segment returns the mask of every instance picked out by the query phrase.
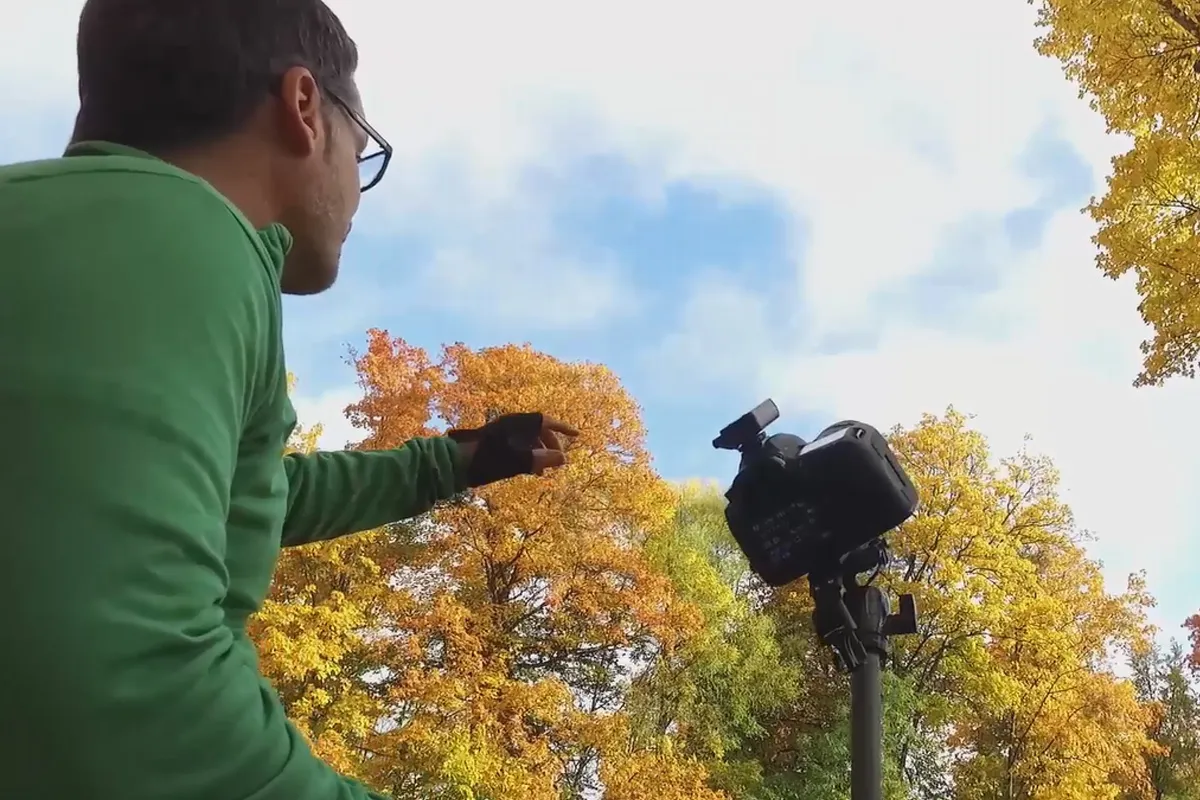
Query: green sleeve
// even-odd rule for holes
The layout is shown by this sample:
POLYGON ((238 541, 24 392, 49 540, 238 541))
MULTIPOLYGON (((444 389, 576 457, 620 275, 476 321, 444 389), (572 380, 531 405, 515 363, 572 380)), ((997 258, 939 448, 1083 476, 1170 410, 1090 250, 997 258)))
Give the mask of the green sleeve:
POLYGON ((289 509, 283 532, 283 545, 299 545, 366 530, 419 515, 441 500, 448 499, 465 489, 465 478, 457 444, 448 437, 413 439, 398 449, 381 451, 320 452, 285 456, 289 485, 289 509))
POLYGON ((5 437, 5 477, 0 486, 4 539, 0 573, 7 598, 0 675, 0 709, 13 743, 0 750, 0 796, 83 800, 363 800, 374 796, 320 762, 286 720, 278 696, 259 675, 249 641, 227 625, 221 604, 231 582, 224 560, 231 483, 261 351, 272 280, 244 230, 215 195, 163 186, 180 178, 136 174, 108 177, 102 199, 78 209, 85 192, 68 179, 47 199, 34 187, 0 200, 0 239, 6 248, 0 295, 0 414, 11 423, 5 437), (62 218, 71 224, 65 231, 45 230, 62 218))

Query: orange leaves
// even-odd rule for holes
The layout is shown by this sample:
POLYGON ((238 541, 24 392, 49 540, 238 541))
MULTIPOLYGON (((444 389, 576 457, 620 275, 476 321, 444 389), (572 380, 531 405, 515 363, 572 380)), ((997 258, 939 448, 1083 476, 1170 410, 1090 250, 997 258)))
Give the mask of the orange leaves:
MULTIPOLYGON (((652 471, 637 407, 610 371, 597 365, 564 363, 526 347, 446 348, 438 359, 376 331, 358 365, 365 396, 350 412, 365 430, 367 447, 391 446, 450 425, 477 426, 494 413, 541 410, 580 428, 565 467, 541 478, 527 476, 473 491, 413 522, 284 553, 270 600, 252 624, 264 671, 278 687, 295 722, 323 758, 396 797, 648 800, 837 796, 845 782, 845 685, 810 629, 811 600, 802 584, 771 591, 752 579, 727 530, 719 492, 666 487, 652 471)), ((891 442, 921 490, 921 511, 891 536, 896 561, 879 578, 890 590, 915 592, 921 612, 920 634, 895 640, 888 686, 889 774, 907 776, 912 791, 971 799, 1070 800, 1146 796, 1155 765, 1180 750, 1149 741, 1185 716, 1113 674, 1113 651, 1145 652, 1147 593, 1143 576, 1133 576, 1125 592, 1109 592, 1077 533, 1049 461, 1022 453, 998 463, 962 414, 952 411, 893 434, 891 442)), ((295 448, 311 448, 312 433, 297 432, 295 448)))
POLYGON ((644 543, 672 525, 677 497, 652 471, 639 409, 612 372, 599 364, 567 364, 525 346, 504 346, 475 351, 461 345, 446 346, 437 360, 382 331, 371 331, 366 350, 355 359, 364 398, 346 411, 365 436, 361 448, 385 448, 450 427, 477 427, 499 412, 540 411, 580 429, 567 448, 567 465, 542 477, 525 476, 474 491, 408 524, 284 553, 271 600, 255 628, 266 673, 276 680, 294 718, 320 751, 343 764, 357 747, 355 773, 397 796, 519 797, 525 800, 552 800, 586 791, 601 771, 612 777, 608 797, 716 797, 704 787, 704 767, 660 749, 648 754, 630 750, 630 731, 622 709, 625 683, 660 654, 670 652, 699 628, 703 620, 693 605, 680 599, 670 579, 647 560, 644 543), (367 715, 342 722, 342 708, 367 715))
POLYGON ((363 449, 381 449, 397 447, 409 439, 433 433, 429 426, 431 400, 441 388, 441 374, 430 362, 424 350, 409 345, 400 340, 393 340, 383 331, 373 329, 368 332, 368 346, 365 354, 355 354, 355 365, 364 398, 346 409, 348 418, 354 426, 367 431, 367 439, 362 443, 363 449))

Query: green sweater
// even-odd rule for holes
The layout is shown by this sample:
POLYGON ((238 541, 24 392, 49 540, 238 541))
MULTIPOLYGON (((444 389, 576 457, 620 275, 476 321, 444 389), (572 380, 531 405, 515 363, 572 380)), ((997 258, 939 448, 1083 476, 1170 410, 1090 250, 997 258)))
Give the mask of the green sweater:
POLYGON ((292 238, 280 225, 258 231, 206 182, 137 151, 95 143, 71 149, 67 157, 0 168, 0 414, 6 425, 0 499, 0 583, 9 599, 0 624, 0 718, 6 742, 0 749, 0 797, 57 800, 357 800, 373 796, 319 761, 287 720, 277 694, 260 675, 245 621, 264 601, 281 546, 326 539, 416 515, 464 487, 457 447, 447 438, 418 439, 395 451, 283 455, 297 418, 288 398, 281 335, 280 271, 292 238))

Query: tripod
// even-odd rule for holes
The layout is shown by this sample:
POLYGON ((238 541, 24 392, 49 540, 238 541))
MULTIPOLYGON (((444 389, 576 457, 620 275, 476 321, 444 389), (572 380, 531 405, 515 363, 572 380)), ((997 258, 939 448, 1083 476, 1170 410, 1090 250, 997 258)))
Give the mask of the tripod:
POLYGON ((813 622, 817 633, 823 643, 833 648, 840 668, 851 674, 851 800, 883 800, 883 726, 882 671, 889 656, 889 637, 917 633, 916 602, 912 595, 899 596, 899 613, 891 614, 887 598, 881 589, 868 582, 859 583, 858 576, 863 573, 880 570, 888 561, 887 547, 882 539, 876 539, 842 559, 834 570, 810 576, 810 591, 814 600, 813 622))

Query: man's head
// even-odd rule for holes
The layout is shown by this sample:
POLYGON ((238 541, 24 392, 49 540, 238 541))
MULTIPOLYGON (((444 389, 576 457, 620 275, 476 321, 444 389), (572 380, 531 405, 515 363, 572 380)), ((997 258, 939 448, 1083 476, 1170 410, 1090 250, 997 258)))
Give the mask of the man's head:
MULTIPOLYGON (((364 121, 354 77, 358 59, 357 48, 334 13, 320 0, 207 0, 203 2, 167 2, 163 0, 87 0, 81 17, 78 41, 80 108, 72 141, 107 141, 144 150, 206 178, 238 205, 255 224, 283 223, 296 239, 284 272, 284 291, 301 295, 322 291, 335 281, 342 248, 363 189, 358 160, 387 148, 364 121)), ((366 163, 380 172, 387 162, 386 152, 366 163)))

